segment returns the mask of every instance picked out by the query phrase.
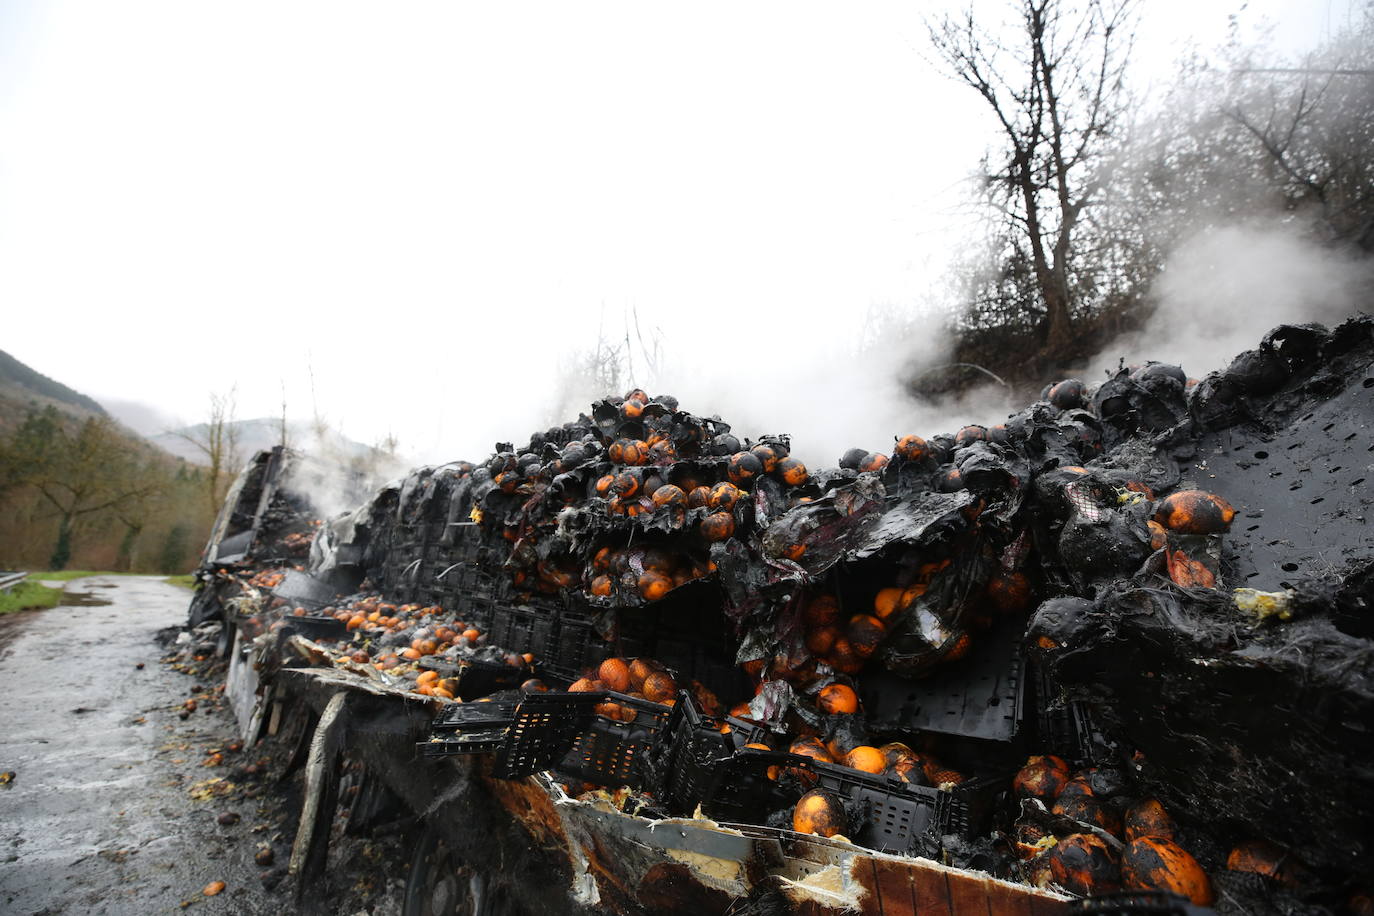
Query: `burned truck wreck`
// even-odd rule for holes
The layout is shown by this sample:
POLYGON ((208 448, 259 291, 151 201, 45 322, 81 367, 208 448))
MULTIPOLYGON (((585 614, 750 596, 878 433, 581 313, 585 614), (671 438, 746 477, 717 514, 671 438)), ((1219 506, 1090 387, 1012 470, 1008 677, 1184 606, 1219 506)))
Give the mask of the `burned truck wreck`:
POLYGON ((351 749, 427 828, 410 870, 410 912, 480 909, 450 875, 482 875, 489 911, 748 912, 1059 912, 1080 896, 1099 912, 1370 913, 1374 809, 1374 539, 1366 523, 1374 436, 1374 321, 1362 316, 1337 327, 1283 326, 1200 383, 1162 362, 1123 369, 1094 387, 1066 379, 1002 424, 922 437, 902 430, 887 453, 852 449, 832 469, 805 468, 784 434, 740 441, 722 419, 691 415, 672 398, 634 390, 486 459, 419 469, 374 493, 356 509, 314 526, 308 501, 291 504, 294 522, 262 525, 278 455, 262 458, 231 497, 201 569, 192 622, 221 615, 232 639, 230 687, 249 741, 274 735, 292 698, 310 706, 315 739, 301 754, 309 789, 291 866, 302 879, 323 869, 340 750, 351 749), (552 877, 535 885, 501 879, 512 860, 552 877))

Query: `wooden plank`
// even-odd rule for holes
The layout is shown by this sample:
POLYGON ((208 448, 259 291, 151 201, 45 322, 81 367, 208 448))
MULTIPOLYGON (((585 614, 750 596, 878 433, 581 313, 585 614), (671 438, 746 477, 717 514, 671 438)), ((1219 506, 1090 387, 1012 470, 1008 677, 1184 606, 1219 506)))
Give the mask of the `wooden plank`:
POLYGON ((998 881, 989 880, 985 882, 989 912, 1003 916, 1034 916, 1031 901, 1033 895, 1028 888, 1014 887, 998 881))
POLYGON ((988 880, 979 875, 965 872, 953 871, 946 874, 949 892, 949 905, 951 916, 995 916, 989 907, 988 892, 988 880))
POLYGON ((878 912, 885 916, 915 916, 918 912, 915 888, 911 869, 902 863, 893 861, 873 859, 873 875, 875 895, 879 902, 878 912))
POLYGON ((308 761, 306 765, 304 797, 296 838, 292 848, 288 869, 290 874, 297 877, 296 900, 298 912, 312 911, 305 904, 317 904, 319 900, 309 901, 306 889, 316 887, 325 870, 330 832, 337 805, 339 747, 346 727, 346 719, 343 714, 348 694, 340 690, 332 697, 320 719, 312 739, 308 761))
POLYGON ((915 911, 922 916, 953 916, 946 872, 941 869, 913 864, 911 871, 914 885, 916 902, 915 911))
POLYGON ((1057 900, 1041 894, 1035 894, 1030 897, 1031 911, 1034 916, 1060 916, 1067 912, 1070 901, 1062 900, 1057 900))

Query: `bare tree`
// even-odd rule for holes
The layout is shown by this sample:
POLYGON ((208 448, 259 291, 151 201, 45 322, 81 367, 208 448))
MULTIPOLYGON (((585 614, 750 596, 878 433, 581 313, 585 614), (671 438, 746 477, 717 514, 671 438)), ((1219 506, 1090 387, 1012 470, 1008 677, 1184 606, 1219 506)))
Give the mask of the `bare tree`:
POLYGON ((631 307, 629 314, 625 318, 625 328, 624 351, 629 377, 631 384, 653 385, 662 370, 664 359, 663 334, 658 327, 649 328, 647 336, 641 328, 637 307, 631 307), (641 375, 636 375, 634 355, 637 349, 644 369, 641 375))
POLYGON ((628 351, 631 343, 627 326, 623 342, 613 344, 604 326, 604 311, 598 324, 597 337, 592 347, 572 350, 560 356, 557 368, 556 398, 550 406, 544 421, 551 424, 561 423, 573 417, 595 399, 619 393, 625 384, 628 351))
POLYGON ((1080 238, 1088 211, 1099 203, 1106 174, 1100 169, 1106 145, 1123 114, 1125 103, 1122 77, 1132 41, 1133 0, 1086 0, 1075 6, 1063 0, 1011 0, 1017 23, 1006 41, 1001 28, 983 25, 971 9, 930 24, 930 38, 937 52, 955 76, 976 91, 993 113, 1001 135, 1001 148, 986 159, 982 176, 988 200, 997 212, 1003 276, 990 275, 1000 290, 1033 290, 1038 301, 1022 303, 1043 336, 1045 356, 1058 360, 1072 354, 1075 323, 1093 303, 1084 301, 1087 285, 1078 265, 1080 238))
POLYGON ((1369 154, 1374 135, 1374 3, 1365 4, 1357 22, 1294 65, 1282 68, 1263 58, 1263 49, 1247 53, 1231 48, 1231 72, 1216 106, 1242 133, 1230 139, 1242 156, 1247 147, 1261 161, 1269 185, 1283 195, 1285 210, 1309 210, 1316 230, 1326 241, 1352 243, 1367 253, 1374 252, 1374 158, 1369 154))
POLYGON ((281 380, 281 411, 279 419, 279 443, 281 447, 285 448, 289 447, 289 435, 287 415, 287 401, 284 380, 281 380))
POLYGON ((1227 45, 1208 54, 1198 53, 1183 61, 1177 81, 1163 94, 1157 109, 1142 113, 1116 145, 1112 202, 1089 217, 1100 222, 1092 237, 1113 242, 1123 284, 1147 291, 1180 241, 1222 227, 1284 227, 1323 244, 1366 256, 1374 252, 1374 159, 1368 152, 1374 145, 1374 2, 1366 2, 1346 27, 1300 58, 1282 57, 1264 43, 1243 44, 1235 33, 1227 45))
POLYGON ((197 448, 206 458, 209 468, 206 484, 207 503, 212 514, 217 512, 229 485, 241 466, 241 457, 238 453, 237 430, 235 418, 236 402, 236 385, 223 393, 211 393, 206 423, 176 434, 197 448))

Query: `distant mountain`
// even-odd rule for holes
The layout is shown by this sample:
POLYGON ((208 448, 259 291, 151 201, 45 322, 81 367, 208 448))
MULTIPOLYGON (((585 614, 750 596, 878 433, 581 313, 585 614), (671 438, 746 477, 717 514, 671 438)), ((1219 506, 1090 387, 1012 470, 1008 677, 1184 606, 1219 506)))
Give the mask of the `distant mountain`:
MULTIPOLYGON (((4 351, 0 351, 0 435, 18 427, 30 411, 50 406, 78 421, 94 416, 111 417, 131 439, 145 441, 165 452, 194 464, 209 465, 207 455, 194 443, 206 441, 207 425, 203 423, 169 430, 169 417, 154 407, 136 402, 112 400, 108 410, 94 399, 32 369, 4 351)), ((344 462, 368 457, 372 449, 328 429, 319 435, 312 424, 301 421, 287 421, 287 444, 344 462)), ((260 450, 281 444, 281 419, 259 418, 233 422, 235 442, 239 460, 245 460, 260 450)))
MULTIPOLYGON (((287 420, 287 444, 294 448, 299 448, 318 454, 330 454, 344 460, 365 457, 370 451, 369 447, 349 439, 330 430, 325 432, 323 444, 309 423, 287 420)), ((281 420, 272 417, 236 421, 232 424, 236 449, 240 460, 245 460, 260 450, 271 448, 281 443, 281 420)), ((149 440, 163 449, 192 463, 206 465, 208 460, 205 452, 194 443, 207 441, 208 425, 203 423, 148 436, 149 440)))
POLYGON ((100 402, 107 412, 118 421, 135 432, 146 437, 152 437, 183 425, 184 421, 143 402, 107 397, 101 397, 100 402))
POLYGON ((19 427, 30 413, 51 407, 58 412, 64 425, 71 430, 81 423, 94 418, 112 419, 117 434, 125 439, 135 452, 171 462, 172 456, 153 442, 130 427, 92 398, 38 372, 0 350, 0 435, 6 435, 19 427))
POLYGON ((4 351, 0 351, 0 428, 7 428, 22 422, 29 409, 53 406, 62 411, 83 417, 108 415, 98 402, 31 368, 4 351))

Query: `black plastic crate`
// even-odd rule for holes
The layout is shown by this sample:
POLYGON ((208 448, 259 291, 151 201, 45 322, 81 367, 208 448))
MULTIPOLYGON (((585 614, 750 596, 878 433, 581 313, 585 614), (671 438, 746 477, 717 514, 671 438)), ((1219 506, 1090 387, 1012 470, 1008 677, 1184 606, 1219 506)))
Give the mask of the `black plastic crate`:
MULTIPOLYGON (((727 707, 752 694, 752 681, 734 662, 734 649, 719 645, 713 640, 706 643, 694 642, 678 636, 659 638, 652 645, 652 651, 639 653, 653 658, 677 672, 684 684, 691 680, 697 680, 718 696, 727 707)), ((622 638, 622 650, 627 641, 622 638)))
POLYGON ((393 552, 394 560, 388 563, 385 572, 385 591, 394 598, 395 604, 411 603, 422 581, 423 561, 419 554, 408 552, 399 556, 393 552))
POLYGON ((994 815, 1009 793, 1012 776, 981 776, 965 781, 948 790, 937 792, 932 834, 941 836, 953 834, 965 839, 974 839, 989 831, 994 815))
POLYGON ((1016 738, 1025 717, 1026 686, 1025 667, 1021 646, 1022 628, 1005 624, 976 639, 968 658, 940 669, 939 676, 916 682, 887 672, 869 672, 863 678, 861 693, 868 726, 878 732, 918 731, 1006 743, 1016 738))
POLYGON ((470 627, 474 627, 484 632, 488 629, 493 621, 496 603, 490 596, 474 593, 469 593, 459 597, 449 610, 470 627))
POLYGON ((432 720, 429 740, 417 743, 417 749, 422 756, 437 757, 496 753, 503 746, 521 697, 519 693, 513 691, 504 695, 474 702, 449 704, 432 720))
POLYGON ((504 746, 509 730, 509 725, 489 725, 481 727, 472 727, 461 732, 432 734, 429 740, 416 743, 417 751, 424 757, 466 756, 497 753, 504 746))
POLYGON ((509 726, 513 722, 516 710, 523 698, 517 692, 499 697, 494 697, 489 700, 447 705, 436 717, 431 724, 431 733, 450 733, 463 731, 472 728, 496 725, 509 726))
POLYGON ((538 658, 542 658, 554 644, 558 626, 557 609, 533 607, 527 605, 513 606, 493 603, 491 617, 487 631, 489 643, 519 653, 532 653, 538 658))
POLYGON ((571 693, 549 692, 526 695, 517 708, 505 742, 497 756, 493 774, 500 778, 511 778, 529 775, 549 768, 565 754, 575 735, 595 718, 594 708, 604 700, 604 693, 571 693))
POLYGON ((735 748, 730 736, 720 733, 718 723, 702 714, 685 694, 680 693, 668 729, 669 739, 660 746, 656 766, 661 797, 670 813, 681 816, 690 815, 707 797, 715 771, 722 761, 734 753, 735 748))
POLYGON ((585 669, 596 666, 615 654, 613 646, 600 636, 592 616, 562 608, 558 613, 555 634, 548 647, 536 660, 542 672, 546 671, 556 678, 568 681, 576 680, 585 669))
POLYGON ((671 813, 688 817, 699 807, 709 816, 731 821, 746 820, 750 814, 765 814, 777 790, 776 784, 766 778, 767 765, 751 766, 746 762, 734 764, 731 760, 737 750, 749 743, 761 743, 767 732, 764 726, 730 717, 723 721, 731 727, 727 735, 720 731, 722 720, 704 715, 686 693, 680 693, 669 728, 669 738, 661 745, 655 767, 660 795, 671 813))
POLYGON ((672 712, 672 707, 608 691, 600 694, 604 700, 635 710, 635 718, 628 722, 614 720, 598 714, 593 716, 584 729, 576 734, 568 750, 554 768, 559 773, 599 785, 643 787, 651 774, 647 757, 660 741, 672 712))
POLYGON ((473 599, 491 600, 496 592, 494 576, 488 570, 468 562, 439 560, 434 566, 432 572, 432 585, 450 598, 451 605, 445 605, 454 609, 462 602, 473 599))
POLYGON ((797 794, 767 775, 773 766, 797 765, 804 769, 809 758, 789 754, 758 749, 744 749, 727 758, 703 767, 703 772, 694 779, 693 791, 700 794, 700 800, 692 806, 692 812, 699 805, 705 815, 723 823, 763 823, 772 812, 796 803, 797 794))
POLYGON ((882 851, 903 854, 916 854, 926 851, 937 825, 936 810, 940 790, 930 787, 907 784, 896 777, 868 773, 835 764, 801 758, 815 775, 819 786, 849 801, 859 803, 862 813, 862 824, 851 826, 850 838, 861 845, 882 851))
POLYGON ((1096 726, 1090 709, 1086 703, 1065 698, 1057 686, 1043 669, 1035 668, 1034 673, 1036 711, 1037 746, 1040 751, 1056 755, 1077 766, 1108 762, 1112 755, 1111 744, 1096 726))
POLYGON ((414 603, 424 606, 438 605, 443 607, 443 600, 446 596, 443 590, 430 582, 424 581, 417 585, 413 591, 413 597, 414 603))
POLYGON ((448 529, 448 524, 446 518, 440 517, 426 523, 424 527, 426 544, 438 544, 444 540, 448 529))
POLYGON ((607 691, 575 693, 548 693, 527 695, 517 709, 506 743, 497 759, 495 775, 503 777, 519 776, 547 769, 581 780, 609 786, 642 785, 648 770, 646 761, 650 750, 658 743, 672 712, 671 707, 607 691), (596 713, 596 707, 608 701, 632 708, 637 713, 631 722, 616 721, 596 713))
POLYGON ((481 732, 475 732, 446 737, 432 737, 429 741, 417 742, 416 748, 421 756, 431 758, 493 754, 499 751, 505 741, 507 728, 494 728, 481 732))
MULTIPOLYGON (((461 522, 453 526, 452 544, 449 549, 453 562, 463 562, 474 565, 499 565, 505 558, 497 556, 497 548, 484 543, 480 527, 473 523, 461 522)), ((502 549, 509 554, 509 544, 502 549)))

